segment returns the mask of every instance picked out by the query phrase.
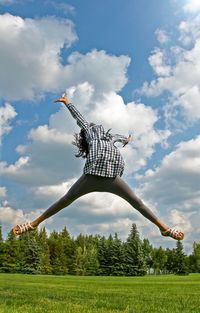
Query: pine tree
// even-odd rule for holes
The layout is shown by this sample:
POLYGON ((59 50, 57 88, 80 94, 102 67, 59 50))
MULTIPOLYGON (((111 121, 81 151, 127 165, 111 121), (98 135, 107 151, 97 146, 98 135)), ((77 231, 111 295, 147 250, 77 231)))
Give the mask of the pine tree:
POLYGON ((56 275, 64 275, 68 273, 66 257, 64 253, 64 248, 62 242, 61 237, 57 232, 53 231, 48 239, 48 242, 50 254, 50 263, 52 267, 52 273, 56 275))
POLYGON ((193 246, 193 250, 192 255, 191 254, 189 258, 190 262, 190 265, 191 271, 196 273, 200 273, 200 243, 198 243, 194 242, 193 246))
POLYGON ((166 250, 167 260, 165 265, 166 273, 172 274, 173 272, 174 274, 174 270, 176 262, 175 249, 171 249, 167 248, 166 250))
POLYGON ((160 248, 154 248, 152 251, 152 266, 154 270, 154 274, 160 274, 164 272, 167 261, 167 255, 165 251, 162 247, 158 247, 160 248))
POLYGON ((183 249, 183 243, 182 245, 181 241, 177 241, 175 252, 175 259, 176 263, 174 269, 174 273, 178 275, 187 275, 189 273, 188 260, 187 256, 184 254, 183 249))
POLYGON ((99 265, 97 257, 97 251, 96 244, 92 236, 83 236, 81 233, 77 238, 75 244, 76 242, 76 250, 74 260, 74 270, 77 276, 78 275, 96 275, 98 272, 99 265))
POLYGON ((44 274, 51 274, 52 272, 52 268, 50 262, 50 254, 48 242, 48 238, 47 233, 45 227, 41 229, 38 235, 38 241, 41 251, 40 257, 40 261, 41 273, 44 274))
POLYGON ((76 248, 75 242, 71 239, 70 235, 66 227, 64 227, 64 228, 60 234, 60 239, 62 243, 62 247, 65 258, 66 265, 68 270, 68 273, 72 274, 74 271, 73 265, 74 261, 75 254, 76 248))
POLYGON ((87 275, 94 275, 96 274, 98 270, 97 253, 95 247, 88 247, 88 249, 85 245, 83 248, 80 246, 78 246, 76 250, 74 265, 75 271, 77 276, 78 275, 84 276, 87 275))
POLYGON ((9 231, 8 236, 5 242, 5 258, 2 265, 2 269, 4 272, 15 273, 19 271, 20 269, 20 256, 19 243, 16 237, 13 233, 14 232, 10 232, 9 231))
POLYGON ((144 254, 145 262, 147 266, 148 271, 149 275, 153 264, 152 257, 152 252, 153 248, 148 239, 144 239, 143 242, 142 247, 143 245, 143 250, 144 254))
POLYGON ((112 252, 110 257, 111 261, 111 272, 110 274, 114 276, 122 276, 124 275, 124 271, 125 255, 124 247, 121 241, 118 237, 117 233, 115 233, 114 238, 112 242, 112 248, 111 252, 112 252))
POLYGON ((25 233, 21 236, 21 242, 23 242, 23 248, 24 246, 23 255, 22 272, 28 274, 40 274, 41 272, 41 249, 39 244, 37 240, 38 237, 37 230, 31 232, 25 233))
POLYGON ((99 271, 98 269, 99 275, 101 275, 105 276, 109 275, 110 271, 108 256, 108 246, 106 238, 104 236, 100 238, 98 246, 98 255, 97 253, 99 265, 99 271))
POLYGON ((2 228, 0 224, 0 272, 4 272, 4 270, 3 266, 5 262, 6 258, 6 245, 3 239, 2 232, 2 228))
POLYGON ((147 267, 146 266, 143 249, 142 245, 136 225, 137 224, 133 224, 129 235, 125 244, 125 259, 126 257, 125 264, 125 274, 128 276, 142 276, 146 274, 147 267))
POLYGON ((94 244, 89 244, 89 246, 87 248, 87 257, 88 261, 87 264, 86 275, 96 275, 98 274, 99 264, 97 256, 97 249, 94 244))

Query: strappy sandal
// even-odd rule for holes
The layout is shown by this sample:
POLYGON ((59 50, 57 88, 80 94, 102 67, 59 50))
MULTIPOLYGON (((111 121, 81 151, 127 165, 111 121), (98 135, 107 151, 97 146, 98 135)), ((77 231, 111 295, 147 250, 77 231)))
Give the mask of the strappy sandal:
POLYGON ((167 230, 163 231, 161 231, 161 235, 163 236, 170 237, 176 240, 183 240, 184 238, 184 233, 176 229, 174 229, 168 228, 167 230))
POLYGON ((32 226, 30 222, 26 222, 26 223, 16 225, 12 230, 12 231, 16 236, 21 235, 26 232, 29 231, 35 230, 37 227, 32 226))

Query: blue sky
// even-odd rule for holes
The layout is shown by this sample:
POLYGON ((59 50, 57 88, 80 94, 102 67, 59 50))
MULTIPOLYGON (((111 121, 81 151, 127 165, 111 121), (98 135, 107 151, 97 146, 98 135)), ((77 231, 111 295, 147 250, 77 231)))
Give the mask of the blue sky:
MULTIPOLYGON (((197 0, 139 1, 46 1, 0 0, 0 55, 1 59, 0 88, 1 118, 1 146, 0 219, 5 233, 16 223, 35 218, 64 193, 82 173, 83 162, 74 158, 75 149, 71 144, 73 133, 79 129, 63 105, 55 105, 52 101, 66 89, 72 101, 88 119, 126 135, 131 132, 135 139, 130 145, 121 150, 126 162, 124 178, 163 221, 171 226, 176 226, 186 232, 185 250, 191 250, 192 243, 200 239, 199 216, 200 194, 199 190, 200 180, 200 125, 200 64, 199 60, 200 44, 200 6, 197 0)), ((132 222, 136 222, 143 238, 147 237, 157 246, 173 247, 176 243, 170 239, 162 238, 155 226, 147 221, 122 200, 109 194, 91 194, 84 197, 43 224, 50 232, 54 229, 60 230, 66 225, 73 236, 79 233, 99 233, 103 235, 118 232, 123 239, 127 236, 132 222)))

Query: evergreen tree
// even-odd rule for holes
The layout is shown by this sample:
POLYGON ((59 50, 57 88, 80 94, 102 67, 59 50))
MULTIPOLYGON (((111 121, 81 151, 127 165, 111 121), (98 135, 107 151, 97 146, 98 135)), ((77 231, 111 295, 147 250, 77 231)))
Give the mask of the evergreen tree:
POLYGON ((61 239, 61 237, 57 232, 53 231, 50 235, 49 239, 48 240, 50 255, 50 263, 52 267, 52 273, 56 275, 63 275, 67 274, 68 271, 67 266, 67 260, 66 256, 64 252, 64 248, 61 239))
POLYGON ((106 238, 103 236, 104 237, 100 238, 98 246, 98 253, 99 271, 99 275, 108 276, 110 274, 109 259, 108 246, 106 238))
POLYGON ((162 247, 158 247, 160 248, 154 248, 152 252, 152 266, 154 270, 154 274, 159 274, 164 273, 165 268, 167 261, 167 255, 165 251, 162 247))
POLYGON ((193 272, 200 273, 200 243, 198 243, 194 242, 193 247, 193 251, 192 256, 191 254, 189 258, 190 262, 190 266, 191 272, 193 272))
POLYGON ((98 271, 98 266, 99 266, 97 258, 97 251, 95 247, 90 244, 87 248, 85 244, 83 247, 79 246, 76 249, 74 265, 76 275, 82 275, 80 276, 87 275, 96 275, 98 271))
POLYGON ((44 274, 51 274, 52 272, 52 267, 50 263, 50 254, 48 242, 48 238, 47 233, 45 227, 41 229, 38 235, 38 241, 41 251, 40 257, 40 261, 41 273, 44 274))
POLYGON ((69 273, 73 273, 74 271, 73 265, 75 256, 76 246, 74 241, 72 240, 66 227, 64 227, 64 228, 60 234, 60 239, 62 243, 62 247, 65 258, 66 266, 68 270, 69 273))
POLYGON ((153 264, 152 255, 153 248, 148 239, 144 239, 143 242, 143 250, 144 254, 145 262, 147 266, 148 271, 149 275, 153 264))
POLYGON ((144 254, 142 245, 142 241, 140 239, 136 224, 133 224, 129 235, 125 244, 125 259, 126 257, 125 264, 125 274, 128 276, 142 276, 146 274, 147 267, 146 266, 144 254))
POLYGON ((175 249, 171 249, 167 248, 166 251, 167 260, 165 266, 166 273, 172 274, 173 272, 174 274, 174 269, 176 264, 176 260, 175 249))
POLYGON ((37 230, 31 232, 25 233, 21 236, 21 242, 23 242, 23 248, 24 246, 23 255, 24 253, 22 266, 22 272, 28 274, 40 274, 41 272, 41 249, 39 244, 37 240, 38 236, 37 230))
POLYGON ((175 252, 175 260, 176 262, 174 268, 174 273, 180 275, 187 275, 189 273, 188 260, 187 256, 184 254, 183 249, 183 243, 182 245, 181 241, 177 241, 175 252))
POLYGON ((6 245, 3 239, 2 232, 2 228, 0 224, 0 272, 4 272, 4 268, 3 268, 6 258, 6 245))
POLYGON ((11 273, 15 273, 19 271, 20 269, 20 255, 19 244, 17 239, 13 232, 9 232, 8 235, 8 236, 5 242, 5 257, 2 266, 2 271, 11 273))
POLYGON ((110 275, 117 276, 123 276, 124 274, 125 255, 124 247, 121 241, 118 237, 117 233, 115 233, 114 238, 112 241, 111 252, 110 258, 111 266, 110 271, 110 275))
POLYGON ((96 275, 98 274, 99 264, 97 256, 97 249, 94 244, 90 244, 87 248, 87 259, 88 257, 87 269, 86 274, 89 275, 96 275))

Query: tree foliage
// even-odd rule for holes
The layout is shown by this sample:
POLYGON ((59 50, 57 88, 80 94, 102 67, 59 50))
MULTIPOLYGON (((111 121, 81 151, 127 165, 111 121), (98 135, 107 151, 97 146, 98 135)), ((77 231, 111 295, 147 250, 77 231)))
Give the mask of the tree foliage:
POLYGON ((184 248, 182 242, 177 241, 175 247, 171 249, 157 248, 152 246, 148 239, 140 240, 140 235, 135 224, 133 224, 127 239, 124 243, 116 233, 107 238, 99 235, 85 235, 81 234, 74 238, 71 237, 66 227, 60 232, 53 231, 49 236, 45 228, 43 228, 39 231, 35 230, 24 234, 17 239, 10 231, 5 240, 3 239, 1 225, 0 228, 0 272, 11 273, 44 274, 67 275, 65 274, 84 275, 128 276, 141 276, 147 274, 171 274, 184 275, 190 272, 200 272, 200 243, 194 242, 192 254, 188 256, 184 253, 184 248))

